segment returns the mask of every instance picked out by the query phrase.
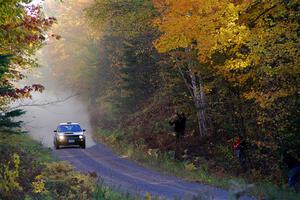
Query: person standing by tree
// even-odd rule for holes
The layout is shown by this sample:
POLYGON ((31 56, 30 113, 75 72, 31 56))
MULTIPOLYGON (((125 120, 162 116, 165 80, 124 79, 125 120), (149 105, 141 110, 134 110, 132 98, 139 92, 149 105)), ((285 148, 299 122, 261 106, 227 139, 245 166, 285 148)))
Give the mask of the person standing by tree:
POLYGON ((240 166, 244 173, 247 169, 246 168, 246 143, 245 138, 244 140, 242 136, 238 136, 233 145, 233 149, 235 154, 236 155, 239 162, 240 166))
POLYGON ((180 116, 181 130, 180 136, 182 137, 181 140, 185 134, 186 122, 186 118, 184 112, 181 112, 180 116))
POLYGON ((182 146, 182 142, 185 132, 186 122, 186 118, 184 113, 183 112, 179 114, 177 111, 175 117, 171 118, 173 119, 169 121, 169 124, 174 127, 174 131, 176 136, 176 145, 175 156, 176 158, 180 158, 181 150, 182 146))
POLYGON ((234 153, 237 157, 238 159, 240 155, 240 151, 241 141, 240 136, 239 138, 238 136, 234 142, 233 147, 234 153))

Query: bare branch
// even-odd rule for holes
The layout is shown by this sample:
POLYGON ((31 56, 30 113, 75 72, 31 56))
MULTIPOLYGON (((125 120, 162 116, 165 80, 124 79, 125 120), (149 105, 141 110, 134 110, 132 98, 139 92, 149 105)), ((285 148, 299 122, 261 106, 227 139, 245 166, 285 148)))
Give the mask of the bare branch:
POLYGON ((10 107, 8 112, 16 109, 27 107, 40 107, 44 106, 57 104, 60 103, 67 101, 72 98, 79 95, 78 94, 78 93, 74 94, 73 94, 67 97, 62 99, 58 99, 54 101, 52 101, 41 103, 32 103, 24 104, 20 104, 16 106, 10 107))

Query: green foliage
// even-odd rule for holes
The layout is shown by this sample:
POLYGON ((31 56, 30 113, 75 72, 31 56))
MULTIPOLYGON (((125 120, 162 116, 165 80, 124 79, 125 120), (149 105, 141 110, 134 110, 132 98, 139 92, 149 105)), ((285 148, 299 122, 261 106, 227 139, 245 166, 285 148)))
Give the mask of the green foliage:
POLYGON ((264 183, 259 183, 251 190, 254 195, 255 195, 261 199, 274 200, 286 199, 291 200, 296 200, 300 198, 300 196, 299 194, 295 194, 294 192, 288 189, 284 188, 280 188, 271 184, 272 183, 266 182, 262 182, 264 183))
MULTIPOLYGON (((130 0, 126 1, 98 1, 92 6, 86 9, 87 18, 95 29, 101 31, 103 35, 100 42, 106 47, 105 53, 109 59, 105 62, 101 62, 97 67, 97 71, 101 72, 103 68, 117 68, 114 71, 113 81, 107 87, 112 90, 103 95, 103 88, 99 88, 100 101, 104 102, 106 101, 110 102, 116 112, 113 116, 117 119, 122 119, 127 115, 135 112, 148 98, 152 96, 159 84, 159 71, 157 63, 158 56, 153 48, 152 40, 158 33, 149 23, 155 12, 151 1, 130 0)), ((101 76, 98 80, 99 82, 105 78, 101 76)), ((107 76, 113 76, 111 74, 107 76)))
POLYGON ((6 113, 2 113, 4 114, 4 116, 0 116, 0 127, 3 128, 3 127, 11 129, 12 128, 16 127, 20 128, 21 126, 22 121, 18 121, 18 122, 13 121, 13 117, 14 118, 18 117, 24 114, 26 112, 20 109, 17 109, 6 113))
POLYGON ((96 2, 91 6, 86 9, 86 13, 88 17, 88 19, 92 26, 103 29, 104 34, 111 34, 114 36, 119 36, 124 37, 125 40, 131 39, 140 36, 142 32, 149 31, 149 32, 153 31, 151 27, 149 21, 153 16, 156 12, 151 1, 149 0, 126 0, 122 1, 114 0, 102 0, 96 2))
POLYGON ((94 200, 133 200, 133 198, 131 198, 129 194, 123 195, 125 194, 118 193, 114 191, 110 188, 106 186, 101 183, 97 185, 94 192, 93 197, 94 200))
POLYGON ((4 74, 8 71, 8 67, 10 62, 9 58, 11 57, 8 55, 0 55, 0 78, 2 78, 4 74))

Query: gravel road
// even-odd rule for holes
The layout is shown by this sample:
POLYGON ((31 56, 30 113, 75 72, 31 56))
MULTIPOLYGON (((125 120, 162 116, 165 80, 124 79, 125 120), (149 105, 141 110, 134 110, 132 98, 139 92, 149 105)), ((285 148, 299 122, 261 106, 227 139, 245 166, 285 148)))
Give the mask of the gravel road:
MULTIPOLYGON (((115 187, 124 192, 128 192, 135 195, 145 195, 147 192, 155 196, 163 197, 165 199, 178 199, 176 198, 191 199, 195 195, 201 194, 204 199, 224 200, 229 199, 227 191, 210 186, 196 183, 187 182, 175 177, 163 175, 150 169, 147 169, 139 165, 134 162, 116 155, 106 146, 102 144, 97 144, 87 149, 73 148, 66 148, 53 151, 60 159, 68 161, 77 169, 84 172, 96 172, 103 180, 105 184, 115 187)), ((249 197, 243 197, 242 200, 253 200, 249 197)))

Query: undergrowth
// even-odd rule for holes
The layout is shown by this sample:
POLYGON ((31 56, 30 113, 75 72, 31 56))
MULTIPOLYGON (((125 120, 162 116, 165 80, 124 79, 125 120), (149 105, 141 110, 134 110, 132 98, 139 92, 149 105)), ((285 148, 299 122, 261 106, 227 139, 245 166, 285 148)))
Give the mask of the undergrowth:
MULTIPOLYGON (((284 186, 279 187, 269 181, 258 181, 253 184, 248 184, 248 181, 244 178, 231 175, 223 172, 221 176, 217 174, 211 174, 208 166, 203 161, 200 167, 195 166, 193 163, 187 160, 183 160, 179 161, 174 159, 174 152, 161 153, 156 149, 147 149, 141 144, 135 146, 126 142, 121 131, 119 130, 112 132, 105 131, 104 135, 101 130, 94 135, 96 140, 109 144, 115 152, 124 157, 127 157, 137 162, 146 167, 159 171, 164 174, 173 175, 184 179, 188 181, 197 182, 204 184, 212 185, 221 188, 227 189, 234 193, 237 191, 250 194, 261 200, 296 200, 300 199, 300 195, 295 193, 284 186)), ((199 199, 202 198, 200 194, 199 199)))
POLYGON ((5 132, 0 132, 0 199, 11 200, 31 200, 35 199, 44 200, 87 200, 91 199, 100 200, 131 200, 130 196, 119 193, 99 182, 100 177, 93 173, 84 174, 77 171, 68 163, 66 162, 56 160, 53 156, 50 149, 45 148, 39 143, 33 140, 27 134, 9 134, 5 132))

